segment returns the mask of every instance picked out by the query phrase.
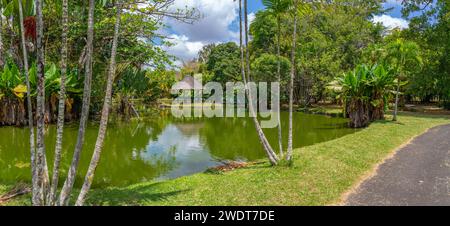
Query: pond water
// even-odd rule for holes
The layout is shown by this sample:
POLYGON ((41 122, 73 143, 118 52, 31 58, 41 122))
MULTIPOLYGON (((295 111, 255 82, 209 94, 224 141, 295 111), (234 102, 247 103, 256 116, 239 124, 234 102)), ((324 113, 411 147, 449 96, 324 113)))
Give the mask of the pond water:
MULTIPOLYGON (((221 160, 238 160, 249 161, 261 159, 266 157, 257 137, 251 118, 229 118, 173 119, 166 113, 162 112, 156 117, 147 118, 141 122, 119 122, 110 124, 108 130, 101 160, 94 179, 93 187, 118 186, 124 186, 136 183, 153 180, 162 180, 202 172, 211 167, 219 165, 221 160)), ((30 181, 30 176, 28 128, 0 127, 0 182, 30 181)), ((301 147, 338 138, 357 131, 346 127, 347 120, 342 118, 336 118, 325 116, 294 113, 294 147, 301 147)), ((80 186, 91 157, 98 131, 98 124, 90 124, 88 127, 78 175, 76 185, 80 186)), ((65 177, 71 160, 76 140, 78 125, 67 125, 64 134, 64 152, 62 158, 62 176, 65 177)), ((52 125, 46 128, 46 143, 48 159, 52 163, 56 134, 56 127, 52 125)), ((277 129, 267 129, 266 133, 274 148, 277 149, 277 129)), ((282 113, 282 122, 288 122, 288 113, 282 113)), ((287 125, 283 125, 283 131, 287 133, 287 125)), ((287 134, 283 137, 287 140, 287 134)))

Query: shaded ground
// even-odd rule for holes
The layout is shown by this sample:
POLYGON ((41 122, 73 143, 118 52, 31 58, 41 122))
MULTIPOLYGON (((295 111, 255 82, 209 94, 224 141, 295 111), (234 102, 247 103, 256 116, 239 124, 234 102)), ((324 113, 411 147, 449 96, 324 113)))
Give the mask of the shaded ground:
POLYGON ((375 176, 362 183, 355 193, 351 194, 346 201, 346 205, 374 205, 378 206, 393 205, 411 206, 412 205, 442 205, 446 206, 450 205, 450 125, 444 125, 432 129, 415 139, 408 145, 400 149, 392 159, 388 160, 380 166, 375 176))

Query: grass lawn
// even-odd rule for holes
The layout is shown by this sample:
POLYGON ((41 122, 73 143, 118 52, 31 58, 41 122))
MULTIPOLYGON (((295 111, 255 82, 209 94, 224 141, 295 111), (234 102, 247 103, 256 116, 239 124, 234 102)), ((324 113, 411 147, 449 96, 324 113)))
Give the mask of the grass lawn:
MULTIPOLYGON (((420 135, 428 129, 438 125, 450 123, 449 117, 443 116, 429 116, 414 114, 405 114, 400 117, 397 124, 390 121, 380 121, 359 132, 331 141, 295 150, 295 160, 292 167, 270 167, 267 162, 249 167, 221 174, 202 173, 163 182, 149 182, 122 188, 113 188, 92 191, 88 202, 92 205, 330 205, 339 204, 343 195, 368 174, 381 162, 390 155, 400 146, 415 136, 420 135)), ((23 197, 8 204, 24 204, 30 197, 23 197)), ((4 192, 6 187, 0 185, 0 193, 4 192)))

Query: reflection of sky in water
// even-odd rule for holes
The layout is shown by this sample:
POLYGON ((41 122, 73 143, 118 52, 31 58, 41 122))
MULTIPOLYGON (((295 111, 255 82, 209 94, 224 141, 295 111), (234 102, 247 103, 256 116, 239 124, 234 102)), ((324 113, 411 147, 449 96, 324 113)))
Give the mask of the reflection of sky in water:
MULTIPOLYGON (((211 167, 221 164, 221 160, 231 160, 254 161, 266 158, 258 138, 252 120, 247 118, 211 118, 178 120, 171 118, 150 118, 141 122, 113 123, 109 125, 101 160, 95 176, 93 187, 112 186, 124 186, 145 181, 169 179, 202 172, 211 167)), ((28 128, 0 127, 0 182, 30 181, 29 158, 29 146, 27 142, 28 128)), ((294 116, 294 148, 302 147, 337 138, 357 131, 345 127, 347 120, 316 115, 308 115, 297 113, 294 116)), ((98 124, 92 123, 87 128, 83 152, 80 158, 80 165, 75 186, 80 186, 90 162, 98 132, 98 124)), ((72 153, 77 139, 78 125, 70 124, 65 127, 64 136, 64 154, 62 158, 62 176, 62 181, 71 162, 72 153)), ((53 124, 46 129, 46 140, 48 159, 53 159, 54 144, 56 137, 56 128, 53 124)), ((275 150, 278 142, 278 129, 265 130, 268 139, 275 150)), ((286 147, 288 126, 283 124, 284 147, 286 147)), ((288 122, 288 113, 282 113, 282 122, 288 122)))
POLYGON ((150 163, 155 159, 154 156, 169 156, 168 152, 173 151, 173 157, 175 157, 176 165, 174 169, 167 172, 157 179, 166 179, 179 177, 184 175, 188 175, 203 171, 218 164, 211 156, 209 151, 205 144, 201 140, 200 136, 198 133, 198 129, 193 131, 191 130, 189 134, 184 134, 176 125, 172 124, 164 129, 162 133, 158 136, 156 140, 150 140, 146 148, 146 151, 141 153, 140 158, 150 163))

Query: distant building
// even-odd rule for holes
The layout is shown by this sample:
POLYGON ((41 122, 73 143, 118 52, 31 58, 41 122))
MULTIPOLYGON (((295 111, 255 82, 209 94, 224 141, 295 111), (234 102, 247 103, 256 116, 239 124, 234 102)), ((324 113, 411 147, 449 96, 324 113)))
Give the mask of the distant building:
POLYGON ((202 83, 193 77, 191 76, 186 76, 184 79, 176 83, 172 88, 174 90, 203 90, 203 86, 202 83))

